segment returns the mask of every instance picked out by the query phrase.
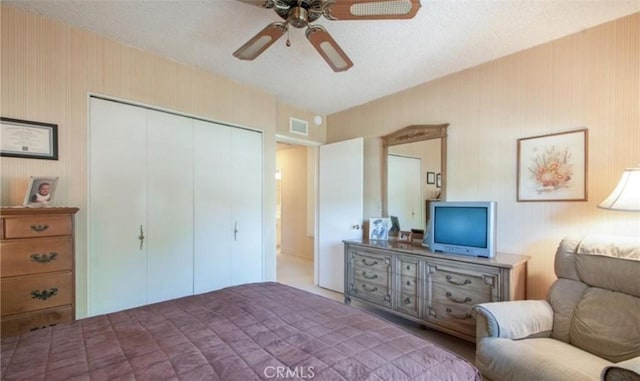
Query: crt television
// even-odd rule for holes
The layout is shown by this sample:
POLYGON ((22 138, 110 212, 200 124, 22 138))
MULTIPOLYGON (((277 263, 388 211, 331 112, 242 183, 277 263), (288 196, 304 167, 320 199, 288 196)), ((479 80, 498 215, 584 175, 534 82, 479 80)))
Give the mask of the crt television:
POLYGON ((429 246, 432 251, 491 258, 495 256, 496 226, 496 219, 497 215, 496 202, 488 201, 438 201, 430 203, 430 220, 428 228, 429 236, 429 246))

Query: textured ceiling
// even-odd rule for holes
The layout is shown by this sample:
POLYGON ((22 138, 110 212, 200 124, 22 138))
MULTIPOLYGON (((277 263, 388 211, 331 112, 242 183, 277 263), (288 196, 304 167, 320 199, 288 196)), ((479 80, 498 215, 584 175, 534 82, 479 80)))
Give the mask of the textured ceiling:
POLYGON ((305 38, 303 29, 290 28, 291 47, 285 47, 285 35, 254 61, 239 61, 231 54, 270 22, 282 20, 272 11, 232 0, 110 1, 83 0, 13 1, 3 0, 4 4, 32 11, 154 53, 228 77, 239 82, 253 85, 275 95, 278 99, 322 115, 334 113, 451 73, 615 19, 640 11, 640 0, 595 0, 581 1, 521 0, 482 1, 422 0, 422 6, 415 19, 400 21, 330 21, 322 17, 315 23, 324 25, 354 62, 354 67, 343 73, 334 73, 305 38))

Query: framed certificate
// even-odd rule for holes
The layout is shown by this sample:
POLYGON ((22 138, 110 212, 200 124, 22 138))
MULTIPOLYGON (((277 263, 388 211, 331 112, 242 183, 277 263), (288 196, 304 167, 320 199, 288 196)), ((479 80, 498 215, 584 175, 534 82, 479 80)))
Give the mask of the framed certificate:
POLYGON ((0 149, 0 156, 43 159, 50 160, 58 160, 58 146, 57 125, 53 124, 21 120, 1 117, 0 122, 1 133, 0 140, 1 144, 0 149))

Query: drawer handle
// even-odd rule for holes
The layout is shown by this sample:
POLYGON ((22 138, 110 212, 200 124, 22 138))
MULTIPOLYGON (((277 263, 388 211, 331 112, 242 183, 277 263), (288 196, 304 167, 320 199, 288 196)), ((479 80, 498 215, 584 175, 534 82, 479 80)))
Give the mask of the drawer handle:
POLYGON ((373 262, 369 263, 367 262, 365 258, 363 258, 362 261, 363 264, 367 266, 374 266, 378 264, 378 262, 374 260, 373 262))
POLYGON ((456 314, 452 313, 452 309, 451 308, 447 308, 446 310, 447 314, 457 319, 461 319, 463 320, 472 318, 472 316, 471 315, 467 313, 463 314, 456 314))
POLYGON ((378 290, 378 288, 376 287, 368 288, 366 284, 362 284, 362 288, 366 291, 370 292, 374 292, 378 290))
POLYGON ((410 297, 406 297, 403 302, 403 303, 407 305, 411 304, 411 300, 410 297))
POLYGON ((407 286, 411 286, 411 281, 408 281, 406 282, 407 286))
POLYGON ((378 278, 378 275, 376 274, 369 275, 364 271, 362 271, 362 276, 367 279, 374 279, 378 278))
POLYGON ((406 268, 406 270, 411 270, 411 269, 410 265, 407 265, 406 268))
POLYGON ((469 297, 465 297, 464 299, 454 298, 450 292, 447 292, 446 295, 447 298, 452 301, 456 303, 467 303, 472 301, 473 300, 469 297))
POLYGON ((456 285, 466 285, 471 283, 473 282, 469 279, 466 279, 462 282, 457 281, 452 279, 452 276, 450 275, 446 275, 446 277, 445 277, 448 282, 453 284, 456 285))
POLYGON ((48 254, 41 254, 35 253, 30 255, 31 260, 38 263, 47 263, 52 261, 56 259, 58 255, 58 253, 54 252, 52 252, 48 254))
POLYGON ((33 225, 31 225, 31 229, 34 231, 38 232, 42 232, 46 231, 49 227, 49 225, 37 224, 33 225))
POLYGON ((49 290, 43 289, 42 291, 36 290, 32 291, 31 293, 32 299, 35 299, 46 300, 53 296, 57 295, 58 289, 56 288, 50 288, 49 290))

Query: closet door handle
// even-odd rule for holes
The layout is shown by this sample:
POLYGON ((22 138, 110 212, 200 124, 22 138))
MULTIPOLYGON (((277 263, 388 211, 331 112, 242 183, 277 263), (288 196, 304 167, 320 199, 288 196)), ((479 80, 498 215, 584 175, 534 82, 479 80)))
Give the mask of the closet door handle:
POLYGON ((237 241, 238 228, 237 227, 237 221, 235 221, 234 224, 234 241, 237 241))
POLYGON ((140 241, 140 250, 144 249, 143 248, 143 245, 145 237, 144 234, 142 225, 140 225, 140 234, 138 238, 140 241))

